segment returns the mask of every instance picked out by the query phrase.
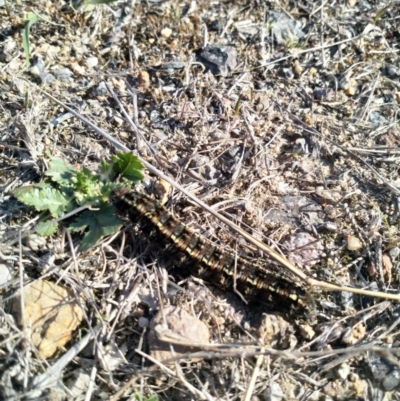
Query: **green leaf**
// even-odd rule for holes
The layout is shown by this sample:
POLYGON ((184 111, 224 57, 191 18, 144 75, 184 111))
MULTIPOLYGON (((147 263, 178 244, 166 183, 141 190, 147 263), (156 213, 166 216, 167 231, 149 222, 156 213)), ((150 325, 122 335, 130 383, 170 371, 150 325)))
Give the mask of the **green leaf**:
POLYGON ((125 152, 121 152, 116 155, 111 157, 113 162, 114 162, 113 169, 116 173, 120 174, 123 178, 133 182, 137 182, 143 179, 143 175, 141 171, 143 169, 143 165, 140 162, 136 156, 129 152, 123 153, 125 152))
POLYGON ((51 178, 52 181, 61 185, 67 185, 65 186, 71 185, 71 179, 76 170, 73 167, 67 163, 62 159, 58 157, 51 158, 49 165, 49 169, 46 171, 45 175, 51 178))
POLYGON ((389 10, 393 3, 393 1, 392 0, 389 4, 378 11, 373 21, 374 24, 376 24, 381 18, 384 14, 385 12, 389 10))
POLYGON ((56 218, 63 215, 69 202, 60 191, 47 184, 43 183, 35 187, 32 186, 19 188, 13 191, 13 194, 18 200, 27 205, 32 206, 39 211, 49 211, 52 216, 56 218))
POLYGON ((30 65, 30 49, 29 34, 31 26, 38 22, 39 18, 35 13, 29 12, 25 14, 24 18, 27 22, 24 29, 22 34, 23 38, 23 44, 27 67, 31 66, 30 65))
POLYGON ((113 181, 115 177, 116 174, 113 169, 113 164, 108 162, 109 161, 102 161, 99 169, 98 174, 100 181, 104 182, 113 181))
POLYGON ((135 394, 134 392, 134 397, 136 401, 158 401, 159 399, 158 395, 154 394, 152 395, 147 398, 140 393, 136 392, 135 394))
POLYGON ((130 190, 129 186, 125 186, 120 183, 115 183, 109 182, 111 183, 104 184, 100 189, 100 197, 102 201, 107 202, 112 192, 119 188, 126 188, 126 190, 130 190))
POLYGON ((72 181, 74 188, 74 195, 78 204, 81 204, 90 202, 94 199, 97 199, 100 193, 101 182, 100 182, 98 177, 88 169, 86 168, 76 172, 72 179, 72 181))
POLYGON ((114 234, 124 222, 115 216, 115 210, 113 206, 106 204, 102 204, 98 210, 87 210, 81 214, 70 224, 69 228, 73 231, 82 231, 88 228, 88 230, 85 234, 81 243, 81 247, 82 251, 86 251, 95 245, 102 237, 114 234))
POLYGON ((43 236, 47 236, 52 234, 56 231, 58 227, 58 223, 56 222, 46 222, 39 224, 36 228, 36 232, 41 235, 43 236))

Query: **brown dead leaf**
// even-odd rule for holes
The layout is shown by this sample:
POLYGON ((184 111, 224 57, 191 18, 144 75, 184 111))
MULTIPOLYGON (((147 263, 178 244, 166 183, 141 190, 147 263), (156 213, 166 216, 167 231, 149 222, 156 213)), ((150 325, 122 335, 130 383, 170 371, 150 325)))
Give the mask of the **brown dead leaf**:
POLYGON ((24 311, 22 312, 20 307, 21 303, 21 296, 15 297, 13 303, 13 310, 20 325, 24 324, 31 333, 31 340, 34 346, 38 349, 40 357, 44 359, 51 357, 55 352, 71 340, 73 332, 81 323, 83 316, 83 312, 73 293, 67 289, 45 280, 40 280, 25 288, 24 289, 24 311))

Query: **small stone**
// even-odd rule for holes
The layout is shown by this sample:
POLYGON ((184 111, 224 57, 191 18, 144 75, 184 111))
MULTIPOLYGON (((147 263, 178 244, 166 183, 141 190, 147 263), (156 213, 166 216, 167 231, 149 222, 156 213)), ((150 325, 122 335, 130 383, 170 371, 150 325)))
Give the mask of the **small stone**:
POLYGON ((343 343, 349 346, 352 345, 359 343, 365 336, 366 330, 366 326, 363 324, 358 324, 353 327, 346 330, 345 331, 341 339, 343 343))
POLYGON ((384 391, 390 391, 400 388, 400 370, 398 366, 398 359, 395 365, 384 358, 375 353, 370 352, 372 353, 368 353, 368 364, 372 375, 375 380, 380 382, 384 391))
POLYGON ((303 67, 301 65, 298 60, 296 60, 293 62, 293 66, 292 66, 294 71, 296 75, 296 76, 300 76, 301 75, 303 71, 303 67))
POLYGON ((92 94, 93 96, 98 97, 104 96, 108 94, 108 89, 105 82, 103 80, 97 87, 93 89, 92 94))
POLYGON ((183 61, 178 57, 176 57, 167 62, 164 63, 160 66, 161 70, 165 71, 169 73, 174 73, 174 71, 180 70, 184 68, 186 64, 184 61, 183 61))
POLYGON ((301 30, 301 22, 290 18, 283 11, 277 10, 273 10, 268 13, 268 23, 271 27, 271 33, 274 39, 278 44, 282 45, 291 43, 295 43, 299 42, 301 38, 305 37, 305 33, 301 30))
POLYGON ((120 127, 124 124, 124 120, 123 118, 116 115, 117 116, 114 116, 112 121, 115 126, 120 127))
POLYGON ((300 324, 299 326, 300 332, 303 338, 309 341, 310 340, 311 340, 315 337, 315 333, 314 329, 308 324, 306 323, 304 324, 300 324))
POLYGON ((64 69, 61 69, 53 71, 55 78, 64 83, 68 83, 72 78, 74 74, 73 73, 70 69, 66 68, 62 68, 64 69))
POLYGON ((339 379, 346 380, 350 372, 350 367, 348 364, 344 363, 337 368, 336 373, 336 374, 339 379))
POLYGON ((203 64, 206 70, 210 70, 212 74, 217 75, 225 76, 231 71, 235 69, 237 64, 237 53, 235 48, 231 46, 223 45, 210 44, 203 48, 197 51, 196 54, 197 61, 203 64))
POLYGON ((388 251, 389 254, 392 259, 396 259, 400 254, 400 248, 398 247, 394 247, 388 251))
POLYGON ((322 252, 324 248, 321 242, 306 232, 297 232, 285 238, 285 239, 282 245, 288 252, 288 257, 293 263, 298 264, 304 266, 313 266, 320 260, 322 252))
POLYGON ((224 325, 226 320, 223 317, 219 316, 213 316, 211 322, 213 324, 216 326, 220 326, 220 327, 224 325))
POLYGON ((337 399, 337 396, 345 394, 345 389, 342 384, 337 380, 335 381, 330 381, 324 386, 323 391, 326 395, 335 399, 337 399))
POLYGON ((332 205, 329 204, 324 207, 324 211, 329 218, 333 218, 335 217, 337 213, 337 209, 332 205))
POLYGON ((316 74, 317 76, 318 70, 316 68, 312 67, 311 67, 308 72, 308 75, 311 77, 315 76, 316 74))
POLYGON ((360 399, 362 399, 366 389, 367 389, 367 382, 364 380, 360 380, 359 378, 355 380, 350 382, 349 383, 349 389, 354 390, 352 391, 356 394, 354 395, 360 399))
POLYGON ((0 264, 0 286, 6 285, 13 277, 12 272, 12 267, 5 264, 0 264))
POLYGON ((357 382, 355 381, 359 380, 359 376, 355 373, 354 372, 350 372, 348 376, 348 380, 351 382, 357 382))
POLYGON ((46 73, 45 68, 45 64, 42 58, 38 56, 36 56, 32 61, 31 66, 29 70, 32 75, 39 76, 46 73))
POLYGON ((99 363, 101 368, 106 371, 109 372, 116 370, 117 368, 125 362, 124 357, 127 351, 127 347, 125 343, 123 343, 119 346, 115 341, 114 336, 108 343, 104 345, 101 341, 98 346, 99 348, 99 354, 102 356, 99 359, 99 363))
POLYGON ((351 251, 355 251, 360 250, 363 246, 362 242, 356 237, 352 235, 347 235, 346 239, 347 243, 347 249, 351 251))
POLYGON ((323 101, 330 100, 330 99, 333 95, 333 93, 332 89, 328 88, 315 88, 313 92, 313 96, 315 100, 323 101))
POLYGON ((149 323, 149 320, 147 318, 143 317, 139 317, 138 322, 138 324, 140 328, 144 328, 148 327, 149 323))
POLYGON ((35 76, 40 76, 41 74, 41 72, 38 66, 37 65, 33 65, 35 66, 32 66, 29 70, 30 73, 35 76))
POLYGON ((141 70, 138 75, 138 79, 139 85, 143 88, 148 88, 150 84, 150 77, 148 72, 144 70, 141 70))
POLYGON ((308 114, 304 115, 304 116, 303 120, 306 125, 311 126, 312 124, 312 119, 310 115, 308 114))
POLYGON ((281 76, 285 78, 290 80, 294 78, 294 73, 292 68, 286 67, 287 68, 282 68, 280 72, 281 76))
POLYGON ((172 29, 170 28, 163 28, 161 31, 161 36, 165 38, 169 38, 170 37, 172 33, 172 29))
POLYGON ((344 77, 339 83, 339 87, 344 90, 345 94, 349 96, 353 96, 356 92, 356 86, 357 88, 356 81, 353 79, 349 79, 346 77, 344 77))
MULTIPOLYGON (((150 328, 148 336, 148 342, 151 356, 158 361, 163 361, 195 350, 192 346, 199 345, 205 345, 209 343, 210 338, 210 334, 206 325, 197 318, 189 314, 181 308, 173 306, 168 306, 160 310, 150 323, 150 328), (171 353, 171 344, 175 353, 171 353), (166 321, 167 327, 163 326, 166 321)), ((191 362, 196 362, 192 358, 191 362)))
POLYGON ((84 368, 80 368, 72 370, 67 380, 67 386, 70 393, 69 396, 73 399, 77 399, 82 397, 80 396, 87 392, 90 382, 90 375, 88 370, 84 368))
POLYGON ((55 77, 52 74, 46 73, 40 76, 42 83, 47 84, 53 83, 55 81, 55 77))
POLYGON ((325 225, 325 227, 328 231, 333 232, 337 232, 338 228, 338 227, 335 223, 331 222, 326 222, 325 225))
POLYGON ((280 385, 276 382, 272 381, 267 389, 265 390, 264 395, 264 400, 267 401, 280 401, 284 398, 284 394, 280 385))
POLYGON ((344 91, 346 95, 350 96, 354 96, 356 93, 356 88, 352 86, 347 88, 344 91))
POLYGON ((36 252, 44 249, 47 243, 47 242, 46 238, 37 234, 31 234, 24 238, 23 243, 33 251, 36 252))
POLYGON ((219 20, 216 19, 216 20, 211 21, 208 25, 208 30, 211 31, 220 31, 222 28, 222 26, 219 20))
POLYGON ((280 316, 269 314, 265 314, 261 325, 259 329, 259 336, 262 338, 263 344, 271 347, 275 347, 287 338, 293 331, 292 326, 285 320, 280 316))
POLYGON ((97 57, 90 57, 86 59, 86 63, 89 69, 91 69, 96 66, 98 65, 99 61, 97 57))

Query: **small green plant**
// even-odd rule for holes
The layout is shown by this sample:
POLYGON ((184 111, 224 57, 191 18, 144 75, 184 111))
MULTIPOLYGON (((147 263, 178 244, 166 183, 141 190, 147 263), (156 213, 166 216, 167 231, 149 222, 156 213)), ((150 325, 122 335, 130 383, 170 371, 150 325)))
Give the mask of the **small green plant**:
POLYGON ((22 34, 23 38, 23 46, 26 59, 27 68, 28 67, 30 66, 30 46, 29 37, 30 29, 33 25, 39 21, 39 19, 38 15, 32 12, 29 12, 24 15, 24 19, 26 20, 26 24, 22 34))
POLYGON ((58 219, 66 214, 78 208, 83 209, 67 227, 72 231, 86 231, 81 243, 81 248, 84 252, 95 245, 102 237, 115 233, 123 222, 116 216, 114 208, 109 201, 110 194, 117 189, 128 189, 134 183, 140 182, 143 177, 142 170, 143 166, 135 156, 130 153, 118 153, 109 160, 102 162, 98 170, 94 172, 86 168, 80 169, 72 166, 59 157, 55 157, 50 161, 45 180, 38 184, 17 189, 12 193, 20 202, 33 207, 38 211, 42 212, 36 231, 42 235, 50 235, 58 228, 58 219), (114 181, 119 178, 118 182, 114 181))
POLYGON ((155 395, 155 394, 148 397, 145 397, 139 393, 136 393, 132 396, 134 397, 133 400, 138 401, 158 401, 159 399, 157 395, 155 395))
POLYGON ((391 0, 387 6, 385 6, 379 10, 378 11, 373 21, 374 24, 377 24, 378 22, 386 12, 387 11, 390 9, 393 4, 393 0, 391 0))

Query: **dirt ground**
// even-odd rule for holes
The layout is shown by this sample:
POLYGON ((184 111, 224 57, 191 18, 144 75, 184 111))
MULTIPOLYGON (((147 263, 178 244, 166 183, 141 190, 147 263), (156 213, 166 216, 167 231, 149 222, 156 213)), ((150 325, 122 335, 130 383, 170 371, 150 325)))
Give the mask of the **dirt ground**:
POLYGON ((400 99, 399 2, 344 0, 330 2, 241 0, 223 1, 132 0, 93 5, 88 2, 0 0, 0 349, 0 398, 6 400, 305 400, 400 400, 399 309, 397 300, 313 287, 293 275, 293 285, 305 290, 308 309, 287 303, 280 297, 258 302, 220 288, 215 282, 184 274, 176 268, 180 261, 151 227, 128 221, 89 250, 83 252, 80 243, 84 233, 67 230, 67 218, 52 235, 43 237, 34 232, 40 213, 16 200, 14 190, 41 182, 56 156, 78 169, 94 170, 119 150, 128 148, 147 162, 138 190, 158 199, 178 220, 238 258, 250 258, 268 266, 268 251, 261 251, 159 176, 152 166, 253 236, 285 256, 310 278, 323 282, 399 296, 400 131, 397 121, 400 99), (48 310, 40 304, 43 293, 53 297, 48 320, 31 316, 31 309, 48 310), (61 329, 48 321, 63 321, 58 312, 64 302, 73 316, 61 329), (49 332, 64 333, 51 352, 43 353, 44 344, 52 343, 49 332), (35 288, 34 296, 21 289, 35 288))

